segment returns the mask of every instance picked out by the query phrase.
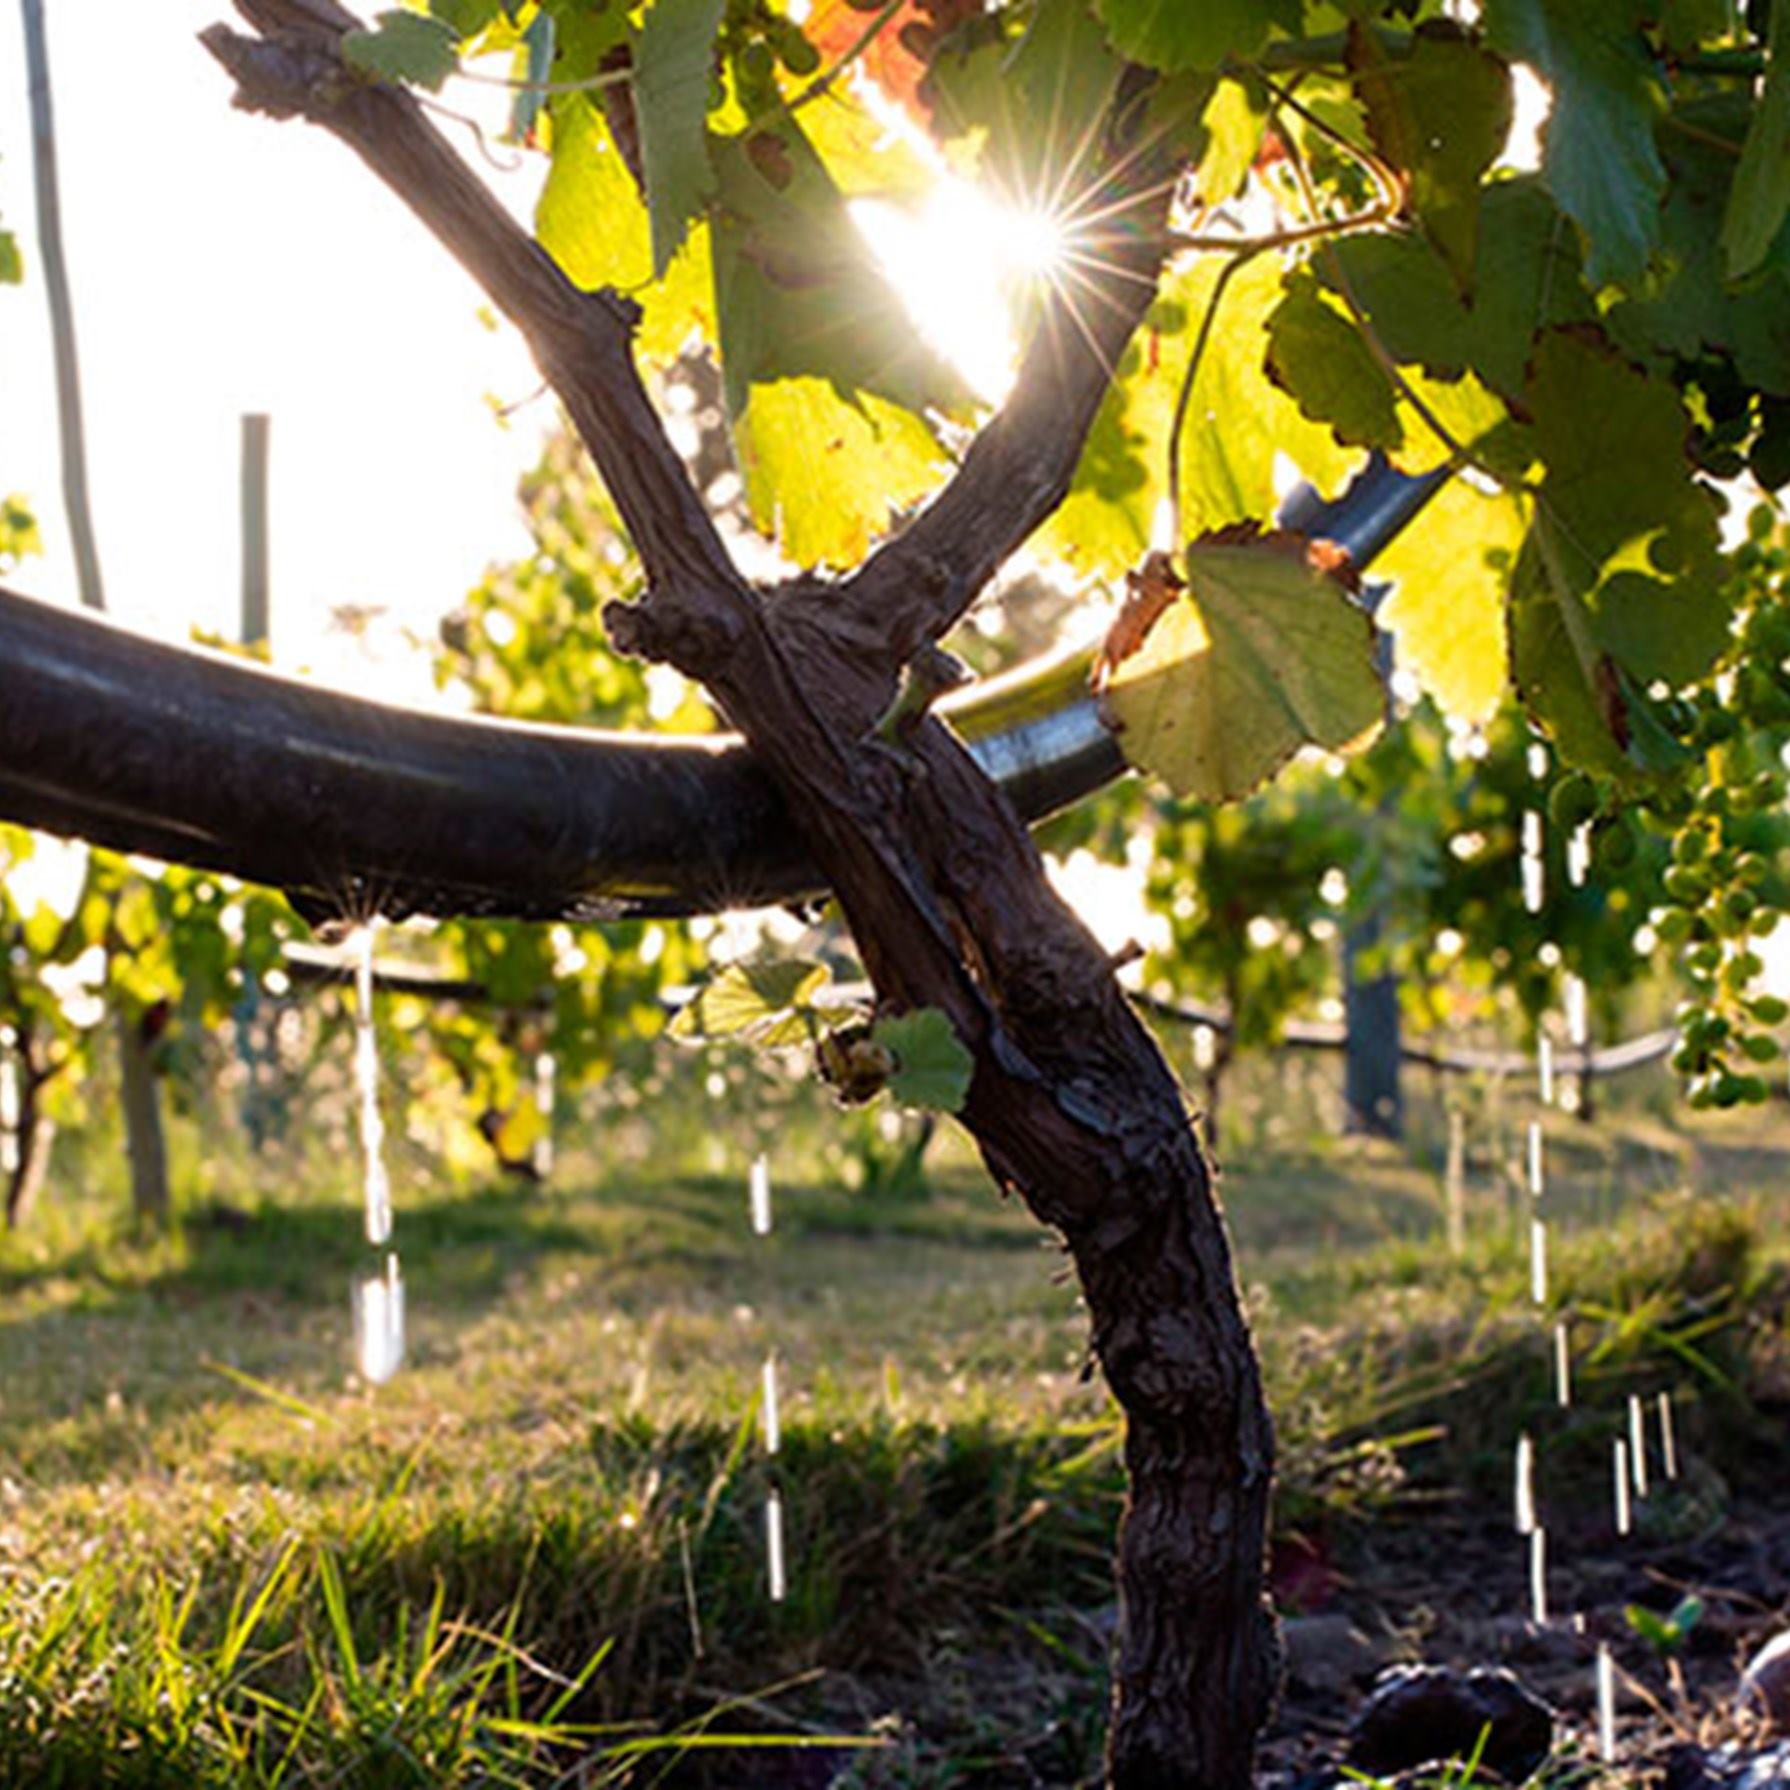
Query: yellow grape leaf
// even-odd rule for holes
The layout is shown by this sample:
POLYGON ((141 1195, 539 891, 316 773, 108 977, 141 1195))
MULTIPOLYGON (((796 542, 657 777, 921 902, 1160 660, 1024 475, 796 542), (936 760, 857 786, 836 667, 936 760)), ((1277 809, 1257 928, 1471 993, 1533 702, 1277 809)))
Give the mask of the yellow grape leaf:
POLYGON ((804 566, 857 564, 875 537, 886 531, 894 511, 933 491, 947 469, 947 458, 925 423, 910 411, 868 393, 849 403, 825 379, 797 378, 750 386, 747 404, 735 427, 735 441, 754 523, 777 539, 786 556, 804 566))
POLYGON ((609 285, 635 298, 643 308, 637 340, 642 355, 658 365, 673 360, 693 331, 712 335, 714 310, 708 228, 694 225, 661 280, 655 281, 650 225, 640 193, 598 110, 585 94, 559 95, 552 108, 553 160, 537 206, 535 224, 538 238, 570 280, 586 291, 609 285))
POLYGON ((1394 635, 1397 660, 1450 715, 1474 724, 1490 719, 1508 685, 1507 595, 1511 574, 1527 525, 1523 501, 1506 493, 1485 494, 1456 477, 1428 503, 1418 520, 1375 560, 1374 575, 1390 578, 1396 586, 1380 610, 1380 623, 1394 635))
POLYGON ((1239 537, 1229 531, 1216 539, 1194 543, 1185 554, 1187 593, 1165 610, 1138 650, 1115 667, 1103 694, 1103 711, 1130 763, 1163 779, 1177 794, 1215 802, 1240 799, 1262 784, 1304 745, 1340 752, 1365 741, 1383 720, 1385 692, 1374 663, 1373 623, 1333 576, 1307 561, 1302 539, 1292 536, 1239 537))
MULTIPOLYGON (((1282 455, 1327 496, 1338 491, 1361 462, 1360 452, 1339 445, 1327 424, 1312 422, 1267 376, 1268 320, 1281 295, 1281 270, 1274 256, 1262 256, 1240 268, 1226 286, 1192 390, 1182 437, 1182 528, 1189 536, 1272 513, 1277 504, 1276 463, 1282 455)), ((1088 439, 1070 496, 1043 528, 1038 544, 1085 572, 1112 577, 1132 565, 1152 546, 1157 507, 1165 494, 1167 444, 1188 361, 1221 272, 1222 257, 1209 256, 1168 277, 1144 327, 1127 350, 1088 439)))

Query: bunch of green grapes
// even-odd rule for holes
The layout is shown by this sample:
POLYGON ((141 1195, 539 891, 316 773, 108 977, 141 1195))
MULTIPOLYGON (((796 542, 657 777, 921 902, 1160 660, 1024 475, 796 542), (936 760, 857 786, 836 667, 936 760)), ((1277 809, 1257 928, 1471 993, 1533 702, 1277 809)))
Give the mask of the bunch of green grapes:
POLYGON ((717 59, 731 74, 734 91, 749 115, 756 116, 775 109, 781 101, 779 68, 800 79, 818 73, 822 55, 797 23, 779 13, 769 0, 729 0, 717 37, 717 59))
MULTIPOLYGON (((1749 518, 1748 539, 1736 552, 1735 620, 1731 644, 1713 674, 1698 686, 1663 697, 1655 713, 1678 746, 1678 768, 1647 790, 1637 807, 1641 821, 1671 839, 1671 863, 1662 880, 1668 901, 1652 918, 1659 941, 1674 951, 1689 990, 1679 1010, 1680 1041, 1672 1066, 1687 1079, 1691 1106, 1726 1108, 1765 1101, 1770 1091, 1765 1073, 1783 1054, 1774 1030, 1790 1018, 1790 1006, 1777 996, 1753 991, 1764 966, 1755 944, 1774 930, 1790 899, 1780 857, 1790 837, 1783 755, 1790 727, 1790 547, 1771 510, 1761 505, 1749 518)), ((1597 829, 1599 863, 1634 838, 1614 786, 1580 771, 1557 781, 1550 798, 1551 819, 1564 830, 1590 823, 1597 829)))

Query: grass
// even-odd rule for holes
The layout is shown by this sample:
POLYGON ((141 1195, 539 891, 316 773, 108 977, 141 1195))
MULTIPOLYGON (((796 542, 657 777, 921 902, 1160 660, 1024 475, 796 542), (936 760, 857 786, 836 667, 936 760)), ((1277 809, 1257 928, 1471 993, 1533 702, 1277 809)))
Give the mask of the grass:
MULTIPOLYGON (((54 1784, 642 1784, 937 1786, 1085 1782, 1099 1759, 1110 1538, 1120 1495, 1114 1420, 1085 1366, 1085 1328, 1060 1253, 949 1153, 929 1201, 869 1201, 799 1179, 788 1143, 777 1161, 777 1231, 755 1240, 745 1226, 743 1178, 648 1164, 574 1164, 550 1191, 412 1186, 401 1192, 398 1234, 412 1315, 410 1366, 377 1391, 349 1372, 348 1280, 364 1260, 350 1191, 329 1158, 209 1170, 228 1208, 197 1207, 173 1239, 132 1240, 64 1182, 41 1230, 0 1247, 0 1781, 54 1784), (789 1598, 767 1601, 762 1520, 773 1476, 754 1431, 761 1362, 774 1348, 781 1364, 789 1598)), ((1790 1357, 1781 1253, 1786 1205, 1694 1202, 1681 1190, 1702 1165, 1781 1189, 1790 1145, 1782 1120, 1716 1122, 1679 1134, 1638 1108, 1550 1138, 1563 1225, 1554 1267, 1581 1361, 1578 1412, 1559 1422, 1495 1137, 1482 1136, 1468 1252, 1442 1250, 1434 1165, 1413 1150, 1246 1139, 1224 1180, 1282 1439, 1282 1529, 1340 1539, 1364 1518, 1505 1492, 1515 1429, 1545 1423, 1593 1502, 1626 1390, 1679 1387, 1685 1447, 1742 1471, 1783 1457, 1758 1409, 1790 1357)))

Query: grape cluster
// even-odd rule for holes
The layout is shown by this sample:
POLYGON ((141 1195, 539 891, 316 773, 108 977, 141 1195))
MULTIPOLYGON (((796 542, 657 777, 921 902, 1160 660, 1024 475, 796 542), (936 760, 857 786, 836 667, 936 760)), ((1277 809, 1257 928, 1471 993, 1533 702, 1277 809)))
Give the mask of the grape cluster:
POLYGON ((778 12, 768 0, 729 0, 717 37, 718 62, 731 71, 735 94, 747 112, 755 117, 780 106, 779 68, 800 79, 815 75, 821 66, 821 53, 798 25, 778 12))
MULTIPOLYGON (((1776 858, 1790 836, 1782 753, 1790 734, 1790 552, 1770 510, 1761 506, 1749 520, 1749 538, 1736 552, 1735 624, 1731 645, 1713 674, 1698 686, 1661 699, 1655 713, 1681 749, 1680 769, 1645 792, 1638 809, 1642 822, 1669 838, 1671 863, 1662 878, 1666 904, 1654 913, 1654 932, 1675 952, 1690 991, 1679 1010, 1680 1041, 1672 1066, 1688 1080, 1689 1103, 1696 1109, 1762 1103, 1771 1092, 1764 1071, 1779 1060, 1783 1049, 1773 1031, 1790 1017, 1790 1005, 1775 995, 1753 992, 1764 965, 1755 944, 1774 930, 1790 897, 1776 858)), ((1629 827, 1609 788, 1579 771, 1559 781, 1551 797, 1552 818, 1563 827, 1595 822, 1605 834, 1629 827)))

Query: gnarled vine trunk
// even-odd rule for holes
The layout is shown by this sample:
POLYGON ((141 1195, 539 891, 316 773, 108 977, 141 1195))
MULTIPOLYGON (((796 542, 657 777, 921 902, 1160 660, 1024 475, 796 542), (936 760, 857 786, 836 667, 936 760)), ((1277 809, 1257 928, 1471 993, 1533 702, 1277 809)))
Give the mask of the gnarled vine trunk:
POLYGON ((1108 1774, 1116 1790, 1241 1790, 1277 1675, 1272 1620, 1262 1598, 1262 1562, 1272 1464, 1271 1432, 1214 1189, 1171 1074, 1127 1003, 1099 946, 1052 892, 1024 825, 942 722, 928 717, 893 744, 878 733, 904 663, 953 624, 1004 560, 1062 500, 1109 375, 1154 293, 1168 180, 1147 146, 1130 139, 1132 82, 1108 122, 1111 237, 1080 319, 1061 301, 1046 309, 1011 400, 974 442, 952 482, 911 525, 840 582, 800 579, 766 592, 747 585, 722 544, 641 385, 631 357, 632 305, 612 292, 581 293, 489 197, 405 94, 344 74, 338 38, 354 22, 330 0, 237 0, 259 37, 213 27, 205 41, 236 77, 243 106, 320 123, 345 141, 414 209, 524 333, 606 480, 649 578, 646 597, 605 617, 618 647, 672 664, 707 688, 776 780, 841 905, 882 1004, 941 1009, 975 1058, 964 1118, 997 1178, 1067 1240, 1091 1311, 1094 1349, 1125 1414, 1130 1492, 1117 1546, 1120 1601, 1108 1774))

